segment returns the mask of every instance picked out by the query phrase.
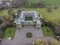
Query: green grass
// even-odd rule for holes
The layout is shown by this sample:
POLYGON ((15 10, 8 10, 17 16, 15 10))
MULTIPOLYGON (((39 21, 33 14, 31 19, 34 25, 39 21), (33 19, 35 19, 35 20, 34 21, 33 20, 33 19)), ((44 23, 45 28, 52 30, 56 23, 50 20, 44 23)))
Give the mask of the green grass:
POLYGON ((53 6, 60 6, 60 0, 44 0, 46 4, 46 5, 50 6, 48 5, 53 6))
POLYGON ((26 9, 26 8, 24 9, 29 10, 38 11, 38 13, 42 15, 42 17, 46 18, 45 19, 54 23, 57 23, 57 25, 60 21, 60 6, 57 10, 53 9, 52 8, 52 12, 47 12, 47 9, 45 8, 30 8, 26 9))
POLYGON ((13 18, 9 13, 8 15, 8 10, 6 9, 2 10, 0 12, 0 18, 2 16, 6 18, 7 19, 13 19, 13 18))
POLYGON ((32 21, 33 19, 33 17, 25 17, 25 20, 28 21, 32 21))
POLYGON ((27 3, 35 3, 33 4, 39 3, 40 0, 27 0, 27 3))
POLYGON ((5 39, 6 38, 10 38, 8 37, 14 38, 15 33, 16 29, 16 27, 10 27, 8 28, 7 28, 4 34, 5 39))
MULTIPOLYGON (((48 6, 60 6, 60 0, 44 0, 45 4, 48 6)), ((40 2, 40 0, 27 0, 27 3, 32 3, 36 4, 40 2)))
POLYGON ((0 16, 10 17, 9 13, 8 15, 8 10, 5 9, 0 11, 0 16))
POLYGON ((55 35, 53 31, 50 27, 45 26, 43 27, 42 28, 44 36, 54 36, 55 35))

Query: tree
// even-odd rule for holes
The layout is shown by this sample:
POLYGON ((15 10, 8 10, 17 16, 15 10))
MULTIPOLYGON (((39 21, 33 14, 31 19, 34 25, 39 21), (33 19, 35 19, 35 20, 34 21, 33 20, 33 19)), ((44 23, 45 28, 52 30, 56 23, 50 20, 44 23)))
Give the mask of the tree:
POLYGON ((44 45, 49 45, 47 41, 48 40, 44 40, 44 45))

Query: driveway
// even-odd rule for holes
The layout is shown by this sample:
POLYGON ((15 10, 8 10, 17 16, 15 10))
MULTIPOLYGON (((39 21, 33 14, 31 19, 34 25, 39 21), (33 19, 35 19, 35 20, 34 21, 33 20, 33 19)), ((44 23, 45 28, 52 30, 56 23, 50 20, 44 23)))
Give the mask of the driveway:
POLYGON ((17 29, 15 34, 15 38, 12 40, 3 39, 1 44, 4 45, 32 45, 32 43, 36 38, 46 39, 47 38, 48 40, 53 38, 48 37, 50 38, 44 37, 46 38, 44 38, 43 34, 42 29, 36 29, 35 27, 31 26, 26 26, 24 27, 20 30, 17 29), (31 32, 33 36, 31 37, 33 38, 27 38, 26 35, 27 32, 31 32))

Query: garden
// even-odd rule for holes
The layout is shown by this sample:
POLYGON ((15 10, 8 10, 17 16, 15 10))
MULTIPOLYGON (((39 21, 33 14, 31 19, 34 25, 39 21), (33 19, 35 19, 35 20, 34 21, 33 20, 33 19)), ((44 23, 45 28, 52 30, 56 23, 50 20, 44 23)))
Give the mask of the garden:
MULTIPOLYGON (((30 10, 30 11, 37 11, 39 14, 40 17, 41 17, 40 19, 41 19, 41 22, 42 22, 42 31, 43 31, 44 36, 50 37, 50 36, 53 37, 53 36, 56 36, 57 37, 57 36, 60 36, 60 0, 42 0, 40 1, 40 0, 34 0, 33 2, 32 0, 27 0, 27 2, 26 3, 24 2, 24 4, 22 4, 22 6, 21 5, 18 5, 18 7, 14 7, 12 6, 12 8, 6 8, 4 7, 4 9, 0 6, 1 8, 0 8, 0 38, 3 38, 4 37, 4 38, 8 38, 11 37, 13 39, 15 35, 15 32, 16 32, 16 25, 12 23, 14 22, 14 19, 15 19, 15 14, 18 10, 20 10, 19 13, 20 13, 21 10, 23 11, 23 10, 27 10, 27 11, 30 10), (43 18, 43 21, 42 21, 43 18), (42 18, 42 17, 44 17, 42 18), (56 35, 58 35, 56 36, 56 35), (26 4, 27 3, 27 4, 26 4), (42 17, 41 17, 42 16, 42 17)), ((35 40, 36 41, 36 45, 40 45, 41 44, 41 45, 48 45, 48 43, 45 40, 37 39, 35 40), (42 43, 43 43, 43 44, 42 43)), ((55 45, 56 44, 56 45, 60 45, 60 43, 59 40, 56 40, 54 39, 50 41, 50 45, 55 45)), ((33 37, 33 34, 31 32, 28 32, 26 33, 26 37, 29 38, 29 39, 33 37)), ((32 20, 32 17, 29 17, 29 18, 26 17, 25 20, 32 20)), ((17 5, 17 4, 16 4, 17 5)))
POLYGON ((9 27, 5 30, 4 37, 7 38, 9 37, 14 38, 15 33, 16 29, 16 27, 9 27))
MULTIPOLYGON (((3 34, 2 33, 3 38, 10 38, 8 37, 14 38, 16 28, 14 22, 13 24, 14 20, 14 15, 12 15, 8 13, 8 9, 4 9, 0 11, 0 23, 1 21, 0 26, 0 30, 1 30, 3 34)), ((15 10, 14 9, 14 11, 15 11, 15 10)), ((13 11, 13 13, 14 13, 14 12, 13 11)))
MULTIPOLYGON (((26 10, 35 10, 35 11, 38 11, 40 15, 41 14, 43 16, 43 18, 53 23, 56 23, 57 25, 60 22, 59 18, 60 19, 60 7, 58 7, 58 9, 55 10, 55 9, 52 9, 52 12, 49 12, 47 11, 47 8, 29 8, 27 9, 27 8, 22 8, 26 10)), ((1 15, 0 16, 5 16, 7 19, 12 20, 13 19, 13 16, 10 15, 10 14, 8 14, 8 10, 7 9, 4 9, 4 10, 0 11, 0 13, 1 15)), ((44 35, 49 36, 50 35, 50 36, 54 36, 54 33, 52 31, 50 31, 51 29, 49 27, 43 27, 44 30, 43 31, 44 32, 44 35), (48 28, 49 33, 45 31, 46 29, 45 28, 48 28), (47 33, 45 34, 45 33, 47 33), (44 31, 45 31, 45 32, 44 31), (47 35, 48 34, 48 35, 47 35)), ((13 11, 16 12, 17 8, 13 8, 13 11)), ((32 18, 29 18, 30 21, 32 18)), ((27 20, 27 19, 26 19, 27 20)), ((8 37, 8 36, 7 37, 8 37)))
POLYGON ((47 37, 51 36, 55 36, 55 34, 53 30, 49 27, 47 26, 43 26, 42 28, 44 36, 48 36, 47 37))

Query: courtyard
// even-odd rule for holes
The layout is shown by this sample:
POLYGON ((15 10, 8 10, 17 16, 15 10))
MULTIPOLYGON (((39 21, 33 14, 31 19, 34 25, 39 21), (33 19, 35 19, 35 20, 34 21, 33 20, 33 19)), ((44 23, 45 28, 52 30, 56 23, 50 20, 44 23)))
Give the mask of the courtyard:
POLYGON ((16 31, 14 39, 10 40, 6 39, 6 38, 2 40, 2 41, 1 45, 32 45, 34 40, 38 38, 44 39, 48 41, 54 38, 52 37, 45 37, 43 34, 42 29, 37 29, 33 26, 25 26, 21 29, 16 29, 16 31), (27 32, 31 32, 32 33, 32 37, 31 38, 27 38, 26 35, 27 32))
POLYGON ((0 0, 0 45, 60 45, 60 0, 0 0))

